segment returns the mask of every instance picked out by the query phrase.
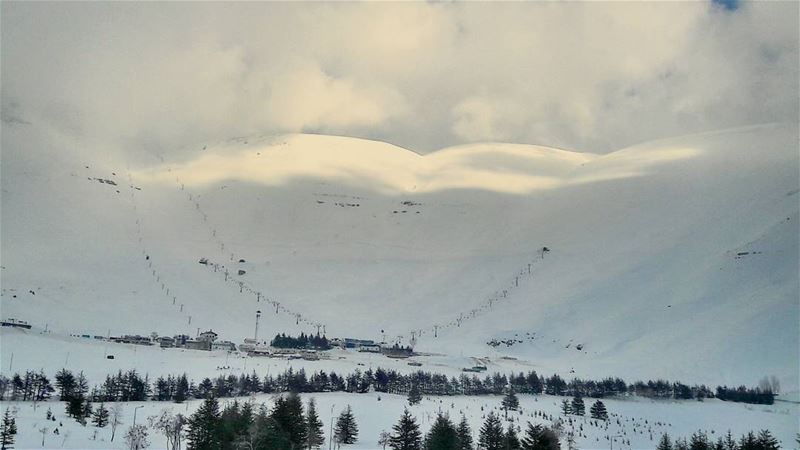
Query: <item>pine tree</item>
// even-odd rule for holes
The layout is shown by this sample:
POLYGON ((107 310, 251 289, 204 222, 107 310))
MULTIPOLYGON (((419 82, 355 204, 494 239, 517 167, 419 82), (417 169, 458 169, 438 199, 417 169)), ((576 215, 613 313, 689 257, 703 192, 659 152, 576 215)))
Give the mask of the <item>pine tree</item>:
POLYGON ((608 414, 605 406, 603 402, 599 400, 596 400, 590 409, 591 417, 598 420, 604 420, 604 421, 608 419, 608 414))
POLYGON ((173 400, 177 403, 181 403, 186 400, 189 394, 189 385, 186 374, 182 374, 177 380, 175 386, 175 390, 173 396, 173 400))
POLYGON ((348 405, 338 418, 336 422, 335 431, 335 437, 337 442, 341 444, 353 444, 357 442, 358 430, 357 424, 352 412, 352 408, 348 405))
POLYGON ((68 401, 71 397, 76 386, 76 382, 75 378, 71 372, 64 368, 63 368, 55 374, 55 383, 59 393, 60 401, 68 401))
POLYGON ((737 444, 730 430, 728 430, 723 440, 723 450, 737 450, 738 448, 737 444))
POLYGON ((762 450, 776 450, 780 448, 778 442, 771 434, 769 430, 764 429, 759 432, 758 439, 758 444, 762 450))
POLYGON ((462 418, 457 428, 458 445, 457 448, 459 450, 473 450, 473 442, 472 431, 467 420, 465 416, 462 415, 462 418))
POLYGON ((15 442, 15 436, 17 431, 14 417, 11 415, 10 410, 6 408, 2 421, 2 425, 0 425, 0 449, 4 450, 8 449, 12 449, 15 442))
POLYGON ((320 447, 324 442, 324 437, 323 424, 317 413, 314 399, 313 398, 308 401, 306 416, 306 434, 305 449, 315 449, 320 447))
POLYGON ((99 407, 95 410, 92 416, 92 423, 97 427, 101 428, 105 427, 108 423, 109 411, 105 408, 102 402, 99 407))
POLYGON ((92 417, 93 412, 93 408, 91 402, 87 400, 83 405, 82 411, 81 414, 81 418, 79 421, 82 425, 86 425, 87 421, 88 418, 92 417))
POLYGON ((569 401, 567 399, 563 399, 561 405, 561 410, 563 415, 568 415, 572 413, 571 405, 569 401))
POLYGON ((448 417, 439 413, 434 423, 425 438, 425 450, 456 450, 458 447, 458 437, 457 430, 455 426, 448 417))
POLYGON ((517 435, 515 427, 513 424, 509 424, 506 432, 504 437, 504 441, 503 450, 521 450, 521 444, 517 435))
POLYGON ((581 416, 585 415, 585 405, 583 400, 580 395, 576 395, 572 400, 571 409, 573 414, 581 416))
POLYGON ((740 450, 760 450, 756 436, 752 432, 748 432, 747 434, 743 436, 740 440, 739 447, 740 450))
POLYGON ((83 419, 84 407, 85 398, 81 395, 74 394, 68 399, 66 407, 66 411, 67 415, 74 418, 79 422, 83 419))
POLYGON ((559 439, 552 430, 545 428, 538 424, 535 425, 528 422, 525 436, 521 441, 521 446, 522 450, 560 450, 559 439))
POLYGON ((394 450, 420 450, 422 447, 421 433, 415 419, 410 414, 406 408, 397 424, 393 426, 393 433, 389 440, 389 446, 394 450))
POLYGON ((219 437, 219 427, 220 415, 219 404, 216 398, 212 396, 207 398, 194 414, 189 418, 187 434, 188 448, 192 450, 216 450, 221 444, 219 437))
POLYGON ((417 404, 421 402, 422 398, 420 391, 416 383, 411 385, 412 386, 408 394, 408 403, 412 406, 417 404))
POLYGON ((480 430, 478 445, 483 450, 502 450, 504 442, 504 432, 499 418, 492 412, 490 412, 480 430))
POLYGON ((502 401, 502 406, 505 412, 506 419, 507 418, 509 410, 513 411, 517 411, 519 407, 519 401, 513 388, 511 386, 502 401))
POLYGON ((673 450, 673 447, 671 441, 669 437, 666 433, 664 433, 661 438, 657 447, 656 446, 656 450, 673 450))
POLYGON ((306 421, 303 416, 303 412, 302 401, 297 393, 291 393, 285 397, 279 397, 274 406, 270 416, 287 435, 289 440, 294 447, 299 448, 303 446, 305 442, 306 421))
POLYGON ((690 450, 710 450, 710 445, 707 437, 705 433, 699 431, 694 433, 693 433, 690 439, 690 450))

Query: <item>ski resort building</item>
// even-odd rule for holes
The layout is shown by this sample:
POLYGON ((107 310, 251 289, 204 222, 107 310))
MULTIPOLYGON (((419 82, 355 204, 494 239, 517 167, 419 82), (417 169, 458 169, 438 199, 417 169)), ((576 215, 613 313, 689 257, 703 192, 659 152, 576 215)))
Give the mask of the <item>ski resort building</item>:
MULTIPOLYGON (((366 340, 351 338, 343 338, 343 348, 352 348, 357 349, 363 346, 371 346, 376 344, 373 340, 366 340)), ((333 343, 333 340, 330 342, 333 343)))
POLYGON ((3 320, 0 324, 4 327, 14 327, 19 328, 30 329, 32 326, 25 321, 12 318, 7 318, 9 319, 3 320))
POLYGON ((212 342, 211 346, 211 350, 237 351, 236 350, 236 346, 233 342, 229 341, 221 341, 217 342, 212 342))

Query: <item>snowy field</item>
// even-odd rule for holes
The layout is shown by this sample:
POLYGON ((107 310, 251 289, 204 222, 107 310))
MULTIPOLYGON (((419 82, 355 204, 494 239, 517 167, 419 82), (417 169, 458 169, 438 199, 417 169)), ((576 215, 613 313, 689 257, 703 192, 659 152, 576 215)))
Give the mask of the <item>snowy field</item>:
MULTIPOLYGON (((730 403, 714 400, 698 401, 654 401, 638 398, 604 401, 611 416, 606 426, 594 426, 591 419, 571 416, 573 424, 565 423, 565 430, 576 429, 576 441, 580 449, 605 449, 610 447, 608 436, 623 435, 615 441, 614 448, 653 449, 662 432, 668 432, 672 437, 687 436, 698 430, 704 430, 714 439, 729 430, 737 437, 747 431, 768 428, 782 443, 782 449, 795 448, 794 439, 798 422, 798 405, 780 402, 772 406, 760 406, 730 403), (630 447, 620 440, 630 440, 630 447)), ((109 442, 110 428, 98 429, 90 425, 83 427, 64 414, 64 404, 60 402, 39 403, 35 411, 30 403, 4 402, 1 407, 17 408, 18 448, 41 448, 41 427, 48 427, 44 448, 126 448, 120 436, 132 424, 134 407, 143 406, 136 412, 138 424, 167 407, 175 413, 191 414, 202 402, 195 400, 180 404, 161 402, 124 403, 124 424, 120 425, 114 443, 109 442), (49 407, 56 416, 57 422, 48 422, 44 418, 49 407), (54 435, 52 431, 60 422, 59 435, 54 435)), ((312 396, 317 401, 318 411, 328 434, 331 415, 337 416, 344 406, 351 405, 360 427, 358 444, 344 448, 363 449, 378 449, 377 441, 381 430, 389 431, 408 404, 404 396, 373 393, 362 394, 324 393, 303 395, 304 400, 312 396)), ((423 431, 427 431, 439 410, 458 421, 463 413, 468 418, 476 438, 479 427, 488 411, 494 410, 502 416, 500 408, 501 397, 492 396, 470 397, 428 397, 419 404, 409 408, 420 424, 423 431)), ((533 412, 543 412, 557 419, 561 397, 520 395, 520 413, 509 413, 509 419, 524 428, 526 421, 547 424, 551 423, 533 412)), ((272 395, 259 395, 237 400, 271 404, 272 395)), ((163 437, 151 431, 151 448, 163 446, 163 437)), ((222 404, 234 399, 221 399, 222 404)))
MULTIPOLYGON (((798 256, 800 222, 796 125, 767 125, 689 136, 638 145, 600 156, 541 147, 486 143, 445 149, 424 156, 386 143, 330 136, 294 135, 235 139, 185 150, 179 160, 156 154, 122 167, 99 156, 90 161, 55 137, 16 127, 4 133, 2 243, 0 307, 2 315, 32 322, 33 330, 0 330, 0 369, 5 374, 43 369, 50 378, 61 367, 84 372, 92 385, 108 374, 133 369, 150 376, 186 373, 192 379, 242 373, 275 374, 289 368, 342 373, 381 367, 409 373, 418 369, 457 376, 465 366, 486 365, 489 373, 529 372, 592 379, 619 377, 628 382, 661 378, 690 384, 755 386, 764 375, 779 378, 784 399, 798 401, 798 256), (351 337, 414 344, 420 368, 377 355, 337 350, 321 361, 292 361, 108 343, 69 335, 192 335, 210 329, 237 343, 253 335, 256 314, 260 314, 259 338, 325 331, 328 337, 351 337)), ((584 424, 583 448, 608 448, 606 436, 629 435, 632 448, 650 448, 661 431, 684 437, 701 428, 717 433, 769 428, 789 449, 798 426, 797 403, 779 402, 769 407, 718 402, 659 402, 631 399, 608 401, 609 412, 620 415, 620 429, 598 430, 584 424)), ((391 396, 319 394, 320 410, 327 415, 351 402, 363 430, 359 448, 375 448, 378 434, 397 420, 405 399, 391 396)), ((482 414, 499 404, 499 398, 429 398, 413 409, 426 428, 437 410, 468 414, 476 431, 482 414)), ((67 448, 109 448, 109 442, 89 440, 94 431, 63 421, 70 435, 48 436, 46 446, 67 448)), ((36 447, 45 411, 19 405, 21 447, 36 447)), ((537 410, 557 414, 557 398, 522 396, 523 418, 537 410)), ((148 402, 138 413, 145 417, 166 406, 148 402)), ((190 412, 197 402, 175 407, 190 412)))
MULTIPOLYGON (((423 364, 419 367, 409 366, 406 360, 393 360, 380 355, 340 350, 330 351, 330 359, 314 361, 243 357, 223 352, 209 352, 118 344, 12 329, 3 329, 0 336, 4 354, 2 373, 7 374, 19 370, 43 368, 50 378, 58 368, 65 367, 75 372, 84 371, 91 385, 102 382, 106 374, 134 368, 152 379, 160 375, 187 373, 195 382, 204 377, 255 372, 260 375, 280 373, 287 369, 344 373, 381 367, 407 373, 422 369, 458 377, 462 367, 480 362, 488 365, 488 372, 513 373, 535 369, 545 376, 551 375, 528 361, 518 360, 441 356, 419 356, 412 359, 423 364), (105 359, 106 354, 114 354, 115 360, 105 359), (13 348, 14 360, 9 359, 13 348)), ((611 417, 607 428, 594 426, 589 419, 571 417, 575 425, 565 424, 566 429, 575 428, 578 446, 585 449, 609 447, 608 436, 623 435, 615 443, 614 448, 653 448, 663 431, 674 437, 687 436, 698 430, 704 430, 713 438, 730 429, 736 437, 747 431, 767 428, 783 443, 783 448, 792 448, 800 417, 800 406, 797 402, 781 400, 770 406, 724 402, 713 399, 702 402, 694 401, 651 400, 639 397, 604 400, 611 417), (620 440, 631 440, 629 447, 620 440)), ((125 448, 119 436, 110 444, 110 429, 97 430, 91 426, 83 427, 64 415, 64 403, 56 401, 39 404, 34 411, 32 403, 4 402, 3 407, 18 408, 19 448, 40 448, 42 435, 36 431, 47 426, 45 448, 125 448), (58 422, 47 422, 44 418, 48 407, 56 414, 58 422), (54 424, 63 423, 58 436, 52 434, 54 424)), ((347 403, 353 407, 360 429, 360 439, 353 449, 376 449, 379 432, 391 428, 407 404, 405 396, 374 393, 363 394, 331 393, 303 394, 304 398, 314 397, 327 431, 332 411, 335 417, 347 403)), ((468 418, 475 434, 489 410, 499 410, 502 397, 490 396, 427 397, 410 409, 426 431, 439 410, 458 420, 462 413, 468 418)), ((554 418, 560 417, 560 402, 565 397, 520 395, 521 412, 509 416, 523 428, 526 421, 550 422, 533 413, 543 413, 554 418)), ((133 421, 133 409, 138 405, 137 423, 165 408, 170 408, 176 413, 190 414, 201 402, 193 400, 180 405, 166 402, 125 403, 125 424, 120 426, 123 435, 133 421)), ((238 400, 271 404, 272 396, 266 394, 238 400)), ((152 447, 157 449, 163 439, 151 435, 152 447)), ((593 401, 587 398, 587 410, 593 401)), ((234 399, 221 399, 222 404, 234 399)))
MULTIPOLYGON (((123 168, 98 156, 89 161, 54 137, 21 126, 4 133, 1 302, 3 318, 14 317, 62 334, 189 334, 210 328, 236 343, 252 336, 256 311, 262 311, 260 337, 316 332, 318 323, 329 337, 351 337, 407 343, 416 337, 416 350, 462 356, 511 356, 531 362, 543 372, 571 372, 580 377, 668 378, 703 383, 755 385, 762 376, 776 375, 786 391, 798 388, 798 196, 796 126, 769 125, 695 135, 638 145, 600 156, 530 145, 480 144, 444 149, 424 156, 386 143, 334 136, 294 135, 236 139, 185 149, 180 160, 154 155, 123 168), (492 348, 486 342, 511 339, 515 343, 492 348), (218 269, 197 263, 201 257, 220 265, 218 269)), ((2 347, 3 366, 12 351, 21 359, 29 346, 16 340, 2 347)))

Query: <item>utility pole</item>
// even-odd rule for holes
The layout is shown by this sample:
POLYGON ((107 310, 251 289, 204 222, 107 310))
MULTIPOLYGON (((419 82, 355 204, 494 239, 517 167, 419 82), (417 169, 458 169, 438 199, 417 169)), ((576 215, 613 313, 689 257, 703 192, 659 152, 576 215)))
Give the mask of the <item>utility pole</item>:
POLYGON ((333 436, 333 413, 335 405, 336 404, 332 404, 331 409, 330 427, 329 438, 329 450, 332 450, 333 436))

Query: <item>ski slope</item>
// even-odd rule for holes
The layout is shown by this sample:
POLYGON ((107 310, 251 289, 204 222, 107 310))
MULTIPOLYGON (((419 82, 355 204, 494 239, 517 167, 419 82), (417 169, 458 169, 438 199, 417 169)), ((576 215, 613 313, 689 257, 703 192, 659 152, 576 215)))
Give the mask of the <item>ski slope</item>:
MULTIPOLYGON (((2 316, 26 320, 59 336, 71 334, 191 334, 210 328, 234 342, 253 335, 256 311, 262 311, 260 338, 279 333, 316 332, 318 324, 329 335, 407 342, 415 335, 417 350, 459 356, 514 356, 545 373, 556 371, 581 377, 668 378, 693 383, 754 385, 763 375, 777 375, 787 393, 798 388, 798 179, 797 126, 767 125, 662 140, 598 155, 527 145, 479 144, 443 149, 424 156, 386 143, 341 137, 312 135, 243 138, 121 160, 111 154, 88 158, 80 143, 36 131, 35 125, 4 126, 2 168, 2 316), (493 339, 523 341, 492 347, 486 344, 493 339), (197 264, 202 257, 219 266, 197 264)), ((37 347, 28 335, 4 335, 1 353, 4 364, 12 352, 37 347)), ((60 367, 59 358, 52 358, 48 371, 60 367)))
MULTIPOLYGON (((609 422, 596 425, 587 417, 563 416, 560 411, 561 398, 546 395, 536 396, 522 395, 520 399, 520 412, 509 412, 509 421, 503 420, 504 429, 511 423, 524 429, 529 421, 549 426, 559 418, 565 421, 564 432, 574 431, 577 449, 608 449, 611 437, 615 435, 613 447, 620 449, 636 449, 655 448, 661 435, 666 432, 673 438, 688 436, 702 430, 714 441, 730 430, 735 439, 752 430, 768 428, 785 449, 795 448, 797 405, 752 406, 727 403, 715 400, 662 402, 639 399, 619 400, 604 400, 610 415, 609 422), (542 419, 541 412, 549 416, 542 419)), ((1 407, 17 408, 17 448, 75 448, 90 449, 127 448, 122 437, 133 422, 134 409, 138 407, 136 424, 144 424, 147 418, 167 409, 173 413, 192 414, 201 403, 198 399, 181 404, 162 402, 122 402, 122 421, 114 441, 110 442, 111 428, 84 427, 65 415, 63 402, 39 403, 36 411, 30 403, 1 403, 1 407), (56 422, 44 420, 49 407, 55 415, 56 422), (44 447, 42 444, 41 428, 47 428, 44 447), (58 436, 52 432, 56 426, 59 430, 58 436)), ((347 404, 351 406, 359 428, 358 442, 347 449, 379 449, 378 438, 382 431, 390 431, 408 404, 405 396, 374 393, 362 394, 325 393, 302 395, 304 402, 313 397, 328 440, 331 416, 336 417, 347 404)), ((486 414, 493 411, 502 418, 501 396, 472 397, 424 397, 421 403, 408 408, 426 434, 440 411, 456 422, 464 415, 470 424, 475 443, 486 414)), ((239 399, 239 402, 251 401, 271 407, 274 397, 266 394, 239 399)), ((166 440, 150 428, 150 448, 159 448, 166 440)), ((234 399, 222 399, 221 406, 234 399)))

